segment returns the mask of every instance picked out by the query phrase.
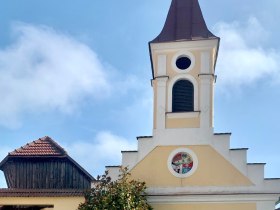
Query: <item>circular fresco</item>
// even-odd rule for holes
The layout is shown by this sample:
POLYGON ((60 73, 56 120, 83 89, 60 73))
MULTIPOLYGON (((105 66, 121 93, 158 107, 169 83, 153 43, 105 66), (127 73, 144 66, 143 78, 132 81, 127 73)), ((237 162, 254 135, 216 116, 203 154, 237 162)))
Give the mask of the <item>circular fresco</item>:
POLYGON ((178 152, 172 159, 172 163, 171 161, 172 167, 172 168, 176 173, 184 175, 191 171, 193 167, 193 160, 191 156, 186 152, 178 152))
POLYGON ((198 159, 195 153, 191 150, 187 148, 178 148, 174 150, 170 153, 170 154, 167 161, 167 166, 170 172, 176 177, 181 178, 185 178, 190 176, 194 174, 198 167, 198 159))

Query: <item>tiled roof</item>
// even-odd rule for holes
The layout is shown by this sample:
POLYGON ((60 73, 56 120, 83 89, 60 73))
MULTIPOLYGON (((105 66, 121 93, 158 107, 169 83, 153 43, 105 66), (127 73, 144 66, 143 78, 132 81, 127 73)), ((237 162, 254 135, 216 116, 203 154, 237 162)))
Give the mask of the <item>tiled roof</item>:
POLYGON ((0 163, 0 170, 3 170, 3 167, 7 162, 10 158, 47 158, 51 157, 60 158, 65 158, 71 162, 73 164, 87 176, 90 180, 94 180, 94 178, 82 167, 74 160, 70 157, 64 149, 52 139, 50 137, 46 136, 44 137, 29 143, 9 153, 0 163))
POLYGON ((7 188, 3 188, 5 189, 0 189, 0 197, 83 197, 84 195, 84 190, 74 189, 21 189, 7 188))
POLYGON ((9 153, 9 156, 63 156, 67 154, 66 151, 53 140, 50 137, 46 136, 47 137, 40 138, 17 149, 12 152, 9 153))

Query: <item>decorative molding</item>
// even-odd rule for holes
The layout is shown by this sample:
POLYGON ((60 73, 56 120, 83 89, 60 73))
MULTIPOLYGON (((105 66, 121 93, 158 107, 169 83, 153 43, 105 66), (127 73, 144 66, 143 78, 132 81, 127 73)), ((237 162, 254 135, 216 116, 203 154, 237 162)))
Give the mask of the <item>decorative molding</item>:
POLYGON ((216 48, 215 52, 216 52, 219 41, 218 39, 211 39, 213 40, 208 40, 190 41, 173 42, 163 43, 152 43, 150 44, 151 48, 151 50, 155 50, 164 51, 180 49, 193 50, 208 50, 214 48, 216 48))
POLYGON ((230 203, 235 202, 233 203, 239 202, 243 203, 250 202, 275 202, 279 198, 279 194, 245 194, 241 193, 231 194, 222 194, 224 193, 216 194, 199 194, 171 195, 150 195, 148 192, 148 200, 150 203, 171 204, 177 204, 198 203, 230 203))
POLYGON ((170 112, 166 113, 168 119, 172 119, 187 118, 194 118, 199 117, 200 111, 196 111, 194 112, 170 112))

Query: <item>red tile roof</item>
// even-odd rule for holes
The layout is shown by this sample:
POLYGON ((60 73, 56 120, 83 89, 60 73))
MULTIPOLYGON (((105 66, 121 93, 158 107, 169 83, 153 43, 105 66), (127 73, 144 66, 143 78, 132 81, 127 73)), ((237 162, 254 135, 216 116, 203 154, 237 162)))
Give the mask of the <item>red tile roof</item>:
POLYGON ((84 190, 74 189, 22 189, 6 188, 2 188, 4 189, 0 189, 0 197, 83 197, 84 195, 84 190))
POLYGON ((11 158, 47 158, 51 157, 60 158, 65 158, 67 159, 86 175, 91 180, 95 180, 89 173, 74 160, 73 160, 61 146, 48 136, 43 137, 39 139, 25 145, 9 153, 8 154, 0 163, 0 170, 3 170, 3 168, 7 161, 11 158))
POLYGON ((39 139, 25 145, 9 153, 9 156, 63 156, 67 154, 66 151, 53 140, 50 137, 46 136, 47 137, 39 138, 39 139))

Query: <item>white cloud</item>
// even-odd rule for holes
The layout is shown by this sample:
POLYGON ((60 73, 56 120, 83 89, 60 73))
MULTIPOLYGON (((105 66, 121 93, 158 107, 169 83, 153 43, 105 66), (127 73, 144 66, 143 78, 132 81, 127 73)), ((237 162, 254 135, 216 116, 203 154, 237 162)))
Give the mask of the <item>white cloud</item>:
POLYGON ((0 109, 0 124, 7 126, 16 126, 20 123, 19 117, 22 112, 29 112, 56 110, 67 113, 71 113, 80 102, 87 96, 102 97, 109 92, 110 87, 104 67, 95 52, 82 43, 65 34, 60 33, 46 26, 36 26, 20 23, 14 25, 13 29, 15 37, 14 43, 4 49, 0 49, 0 94, 1 98, 0 109))
POLYGON ((263 78, 269 77, 274 81, 279 79, 280 73, 280 52, 274 49, 268 49, 264 47, 265 40, 269 37, 269 33, 267 33, 256 18, 252 17, 244 24, 238 22, 230 23, 220 23, 215 26, 216 34, 221 37, 221 43, 217 67, 218 81, 218 85, 222 86, 221 90, 225 90, 234 88, 238 88, 245 85, 250 85, 258 81, 263 78))
POLYGON ((94 175, 103 174, 105 170, 105 165, 121 165, 121 151, 126 150, 135 150, 136 146, 136 141, 132 142, 122 137, 118 136, 106 131, 102 132, 99 132, 96 136, 92 142, 80 141, 73 143, 64 144, 66 151, 68 151, 69 155, 74 159, 92 174, 94 175))

